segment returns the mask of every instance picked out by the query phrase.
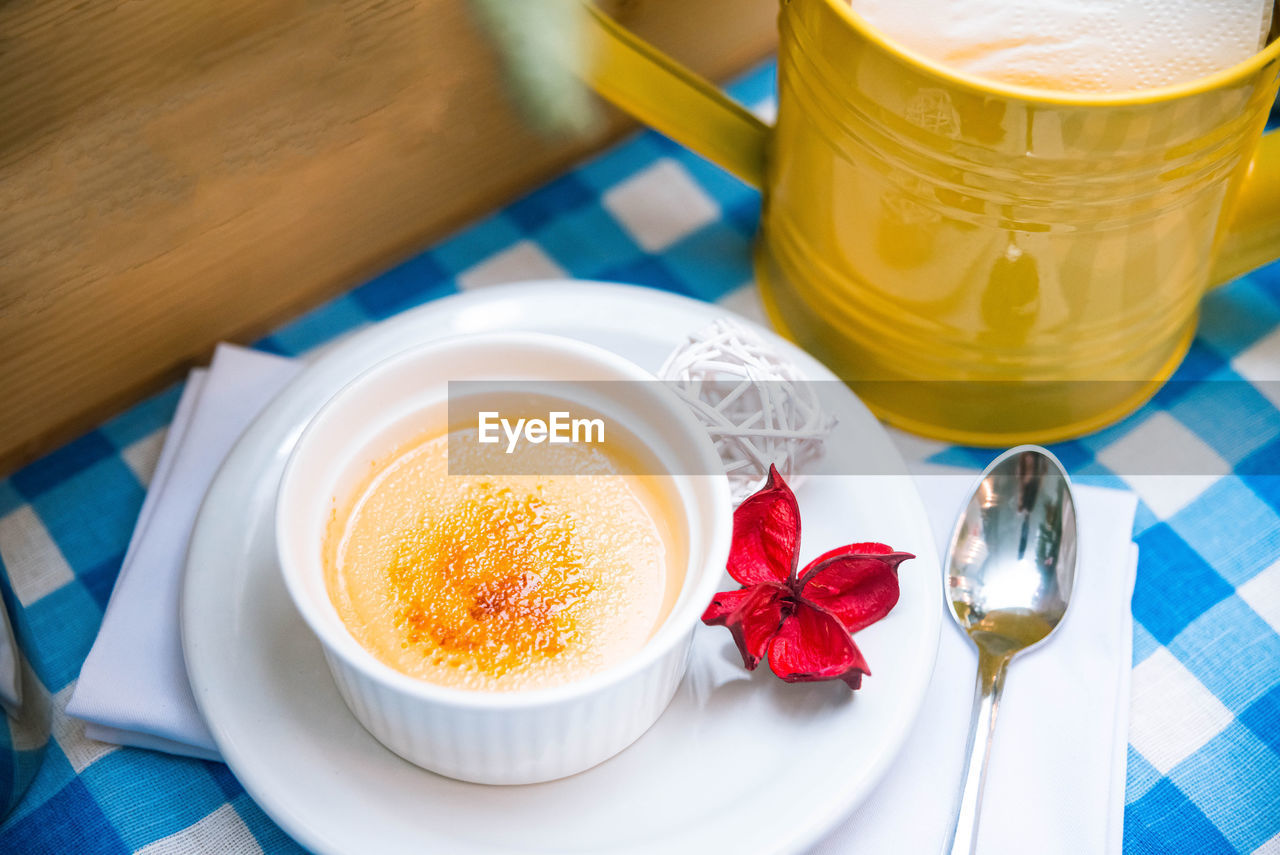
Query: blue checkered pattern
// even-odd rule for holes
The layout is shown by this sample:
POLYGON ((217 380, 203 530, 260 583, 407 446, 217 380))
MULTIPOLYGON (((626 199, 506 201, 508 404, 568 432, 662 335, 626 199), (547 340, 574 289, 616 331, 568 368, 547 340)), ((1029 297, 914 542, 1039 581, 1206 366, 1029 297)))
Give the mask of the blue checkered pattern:
MULTIPOLYGON (((1155 484, 1130 478, 1143 501, 1134 533, 1142 551, 1136 590, 1133 692, 1124 839, 1127 852, 1280 853, 1280 410, 1255 381, 1267 373, 1280 380, 1280 266, 1275 264, 1210 295, 1205 303, 1200 334, 1174 385, 1121 425, 1054 448, 1075 476, 1120 481, 1109 464, 1125 447, 1170 446, 1208 473, 1155 484)), ((630 282, 713 300, 750 281, 749 245, 758 217, 759 195, 655 133, 642 133, 383 275, 293 321, 258 344, 264 350, 294 356, 358 326, 488 280, 544 273, 630 282), (653 170, 686 193, 670 224, 645 232, 626 189, 653 170)), ((181 391, 173 387, 0 482, 0 550, 15 583, 3 593, 18 615, 18 632, 59 708, 65 703, 100 621, 144 494, 149 464, 181 391)), ((256 807, 224 765, 92 743, 74 721, 58 715, 49 754, 32 791, 0 831, 0 853, 126 853, 164 840, 168 851, 293 851, 297 847, 256 807)), ((733 90, 746 104, 763 104, 773 96, 772 66, 746 76, 733 90)), ((938 462, 983 466, 990 451, 948 447, 934 456, 938 462)))

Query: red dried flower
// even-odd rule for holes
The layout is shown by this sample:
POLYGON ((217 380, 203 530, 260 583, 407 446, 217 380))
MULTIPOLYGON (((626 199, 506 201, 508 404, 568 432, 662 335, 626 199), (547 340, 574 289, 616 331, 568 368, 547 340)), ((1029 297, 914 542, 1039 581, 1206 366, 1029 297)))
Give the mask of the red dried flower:
POLYGON ((876 542, 856 543, 826 552, 797 573, 800 539, 800 515, 795 495, 772 465, 767 483, 735 510, 732 545, 726 569, 742 588, 717 594, 701 618, 708 625, 725 625, 731 632, 748 670, 754 670, 765 656, 775 675, 788 682, 840 679, 856 690, 870 670, 851 635, 886 616, 899 599, 898 564, 915 556, 876 542))

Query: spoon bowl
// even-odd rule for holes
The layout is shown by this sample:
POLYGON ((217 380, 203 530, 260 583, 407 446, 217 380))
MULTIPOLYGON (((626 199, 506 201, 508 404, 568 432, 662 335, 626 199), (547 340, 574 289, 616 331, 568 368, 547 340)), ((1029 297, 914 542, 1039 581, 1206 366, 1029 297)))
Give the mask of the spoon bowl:
POLYGON ((1074 501, 1066 472, 1050 451, 1034 446, 1019 446, 1000 455, 983 472, 957 522, 950 545, 946 570, 946 598, 952 616, 977 647, 979 655, 978 677, 967 749, 966 775, 961 789, 957 821, 943 852, 956 853, 973 852, 988 754, 1007 666, 1016 655, 1044 641, 1058 627, 1066 613, 1075 580, 1077 534, 1074 501), (986 734, 980 751, 977 740, 986 734))
POLYGON ((979 647, 1010 655, 1041 642, 1054 630, 1065 614, 1074 581, 1076 536, 1074 505, 1068 477, 1058 461, 1048 451, 1024 445, 998 456, 983 474, 959 518, 952 536, 947 569, 947 601, 954 618, 979 647))

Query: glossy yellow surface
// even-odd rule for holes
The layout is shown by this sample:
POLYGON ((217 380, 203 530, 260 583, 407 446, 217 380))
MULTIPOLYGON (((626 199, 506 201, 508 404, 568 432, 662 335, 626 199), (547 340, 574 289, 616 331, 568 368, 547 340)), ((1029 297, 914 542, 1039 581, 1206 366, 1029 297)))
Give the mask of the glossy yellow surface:
POLYGON ((1280 73, 1280 42, 1232 69, 1187 84, 1136 93, 1058 93, 964 77, 900 48, 865 26, 842 0, 783 0, 780 13, 778 118, 771 134, 708 86, 594 13, 595 59, 585 77, 615 102, 762 188, 765 200, 755 265, 767 308, 778 327, 844 378, 879 415, 907 429, 952 441, 992 445, 1055 441, 1098 429, 1137 408, 1175 369, 1193 338, 1199 300, 1207 287, 1280 256, 1280 140, 1271 135, 1258 147, 1280 73))

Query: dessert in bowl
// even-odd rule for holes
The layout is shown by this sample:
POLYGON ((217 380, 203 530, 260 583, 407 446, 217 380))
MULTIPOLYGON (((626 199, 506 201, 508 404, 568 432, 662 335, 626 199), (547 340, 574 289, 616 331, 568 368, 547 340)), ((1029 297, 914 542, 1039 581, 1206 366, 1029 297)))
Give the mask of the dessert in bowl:
POLYGON ((277 551, 289 596, 320 643, 341 694, 358 720, 384 745, 417 765, 455 778, 482 783, 532 783, 580 772, 624 749, 658 719, 683 675, 694 630, 723 573, 732 523, 728 486, 711 440, 681 402, 642 368, 591 345, 541 334, 463 335, 401 353, 373 367, 338 392, 304 429, 284 470, 276 506, 277 551), (600 423, 602 442, 542 442, 527 428, 519 448, 507 423, 498 443, 483 445, 484 419, 505 407, 521 415, 536 410, 585 414, 583 424, 600 423), (456 381, 470 381, 485 394, 459 394, 456 381))
POLYGON ((482 691, 515 691, 563 685, 617 663, 640 649, 662 623, 680 590, 684 575, 683 530, 671 514, 678 502, 654 476, 623 474, 624 463, 591 446, 538 447, 509 463, 501 449, 487 449, 487 460, 460 461, 458 448, 474 438, 473 428, 424 437, 374 469, 368 485, 331 519, 325 542, 326 579, 333 605, 359 643, 395 670, 438 684, 482 691), (556 471, 525 473, 546 468, 527 458, 551 457, 556 471), (562 474, 561 468, 596 474, 562 474))

